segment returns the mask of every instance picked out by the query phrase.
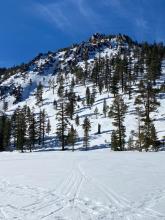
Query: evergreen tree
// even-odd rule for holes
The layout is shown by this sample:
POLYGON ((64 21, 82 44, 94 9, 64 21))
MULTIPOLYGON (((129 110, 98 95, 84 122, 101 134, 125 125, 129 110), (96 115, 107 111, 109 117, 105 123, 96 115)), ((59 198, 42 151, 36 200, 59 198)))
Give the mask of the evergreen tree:
POLYGON ((151 132, 150 130, 151 136, 151 145, 153 150, 158 151, 159 149, 159 144, 156 131, 154 124, 152 122, 151 127, 151 132))
POLYGON ((58 138, 61 143, 62 151, 65 150, 66 140, 67 136, 66 134, 68 123, 67 124, 67 119, 65 113, 65 107, 63 101, 62 101, 60 105, 60 109, 58 113, 57 114, 57 120, 58 120, 56 132, 58 138))
POLYGON ((89 119, 87 118, 89 117, 85 117, 84 121, 82 126, 84 131, 84 137, 83 144, 86 150, 87 150, 87 149, 89 145, 89 132, 91 128, 91 124, 89 119))
POLYGON ((111 149, 114 151, 118 151, 119 147, 118 149, 118 143, 119 145, 118 140, 118 138, 116 132, 117 131, 113 131, 111 137, 111 149))
POLYGON ((132 130, 128 140, 128 150, 134 150, 135 146, 134 148, 134 138, 135 134, 133 130, 132 130))
POLYGON ((37 90, 35 95, 36 97, 36 104, 38 105, 43 103, 43 84, 42 86, 41 81, 37 87, 37 90))
POLYGON ((80 122, 79 121, 79 117, 77 113, 75 120, 76 125, 79 126, 80 122))
POLYGON ((34 149, 36 141, 37 141, 37 123, 34 112, 31 112, 30 117, 29 115, 29 120, 28 135, 28 147, 31 153, 32 149, 34 149))
POLYGON ((153 118, 151 118, 151 113, 156 111, 157 110, 157 106, 159 106, 159 103, 156 98, 156 91, 152 86, 150 82, 146 81, 140 81, 139 85, 138 96, 136 97, 135 104, 141 108, 142 114, 141 120, 143 121, 143 128, 144 143, 143 145, 146 151, 148 151, 149 147, 150 146, 152 141, 152 137, 150 136, 152 124, 153 118))
POLYGON ((68 139, 68 144, 71 144, 72 146, 72 151, 74 151, 74 147, 77 140, 78 135, 76 129, 74 129, 73 124, 69 130, 68 135, 67 141, 68 139))
POLYGON ((46 130, 46 132, 49 136, 49 134, 51 130, 51 128, 50 119, 48 119, 46 130))
POLYGON ((4 100, 3 103, 3 110, 5 113, 8 109, 8 102, 4 100))
POLYGON ((125 126, 123 125, 125 114, 127 110, 127 105, 125 104, 123 99, 122 96, 117 95, 114 100, 113 103, 113 104, 110 109, 109 116, 113 118, 114 120, 113 124, 116 128, 115 134, 117 138, 117 140, 118 146, 116 146, 120 151, 124 150, 125 140, 125 126))
POLYGON ((39 118, 39 146, 42 142, 42 146, 44 146, 45 139, 46 127, 46 113, 44 108, 42 111, 40 109, 39 118))
POLYGON ((142 147, 144 138, 143 130, 142 119, 142 110, 139 105, 138 107, 137 105, 136 110, 136 112, 138 124, 138 128, 136 133, 135 131, 135 137, 137 138, 136 143, 136 145, 135 143, 137 149, 141 152, 142 151, 142 147))
POLYGON ((68 115, 72 121, 73 119, 73 117, 75 109, 75 104, 76 100, 75 93, 71 92, 68 94, 68 96, 69 102, 67 103, 65 107, 65 111, 66 115, 68 115))
POLYGON ((97 120, 98 116, 99 112, 97 106, 94 111, 94 113, 96 117, 97 120))
POLYGON ((111 92, 114 96, 115 98, 118 93, 119 88, 118 85, 118 75, 115 71, 112 77, 110 89, 111 92))
POLYGON ((103 113, 105 118, 106 118, 109 107, 107 106, 106 99, 104 99, 103 106, 103 113))
POLYGON ((98 124, 98 134, 101 134, 101 124, 98 124))
POLYGON ((86 92, 86 103, 89 107, 91 103, 91 96, 89 87, 87 87, 86 92))
POLYGON ((12 103, 14 104, 19 102, 22 101, 22 97, 23 89, 20 84, 19 86, 14 88, 13 90, 13 94, 15 98, 15 101, 12 103))
POLYGON ((51 82, 51 86, 53 91, 53 95, 54 94, 56 86, 57 86, 54 78, 53 78, 51 82))
POLYGON ((15 121, 14 119, 15 127, 15 131, 14 136, 15 134, 15 139, 16 149, 22 151, 20 152, 24 152, 24 148, 26 143, 26 133, 27 125, 25 119, 26 115, 25 117, 23 110, 18 107, 15 112, 14 115, 15 121))
POLYGON ((11 130, 11 121, 5 114, 1 114, 3 115, 0 115, 0 151, 4 151, 8 149, 9 149, 10 142, 11 130))
POLYGON ((57 93, 60 98, 63 98, 64 94, 64 87, 62 83, 61 83, 58 89, 57 93))
POLYGON ((57 101, 55 99, 53 102, 54 109, 57 110, 57 101))

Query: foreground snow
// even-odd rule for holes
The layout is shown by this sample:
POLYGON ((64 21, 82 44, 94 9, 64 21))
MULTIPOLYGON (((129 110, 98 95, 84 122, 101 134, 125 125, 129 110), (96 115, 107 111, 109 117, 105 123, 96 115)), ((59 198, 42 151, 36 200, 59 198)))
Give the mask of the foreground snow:
POLYGON ((44 152, 22 154, 16 153, 0 153, 0 219, 38 220, 41 219, 50 220, 55 219, 96 220, 100 219, 107 220, 121 220, 125 219, 130 220, 148 220, 165 219, 165 153, 161 152, 157 153, 120 152, 110 152, 109 149, 85 152, 44 152))

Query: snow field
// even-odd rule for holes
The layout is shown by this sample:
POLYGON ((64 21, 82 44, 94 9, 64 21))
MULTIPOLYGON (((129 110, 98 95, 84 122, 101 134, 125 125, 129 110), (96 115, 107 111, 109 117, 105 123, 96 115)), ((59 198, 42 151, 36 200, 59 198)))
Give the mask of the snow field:
POLYGON ((49 220, 56 219, 81 220, 98 220, 102 219, 107 220, 111 219, 116 220, 156 220, 165 219, 165 188, 164 184, 165 180, 165 155, 163 152, 157 153, 119 152, 112 152, 108 149, 99 150, 84 152, 78 151, 74 152, 61 152, 57 151, 51 152, 41 152, 20 154, 18 153, 0 153, 0 164, 2 168, 0 171, 0 219, 5 220, 21 219, 28 220, 38 220, 42 219, 49 220))

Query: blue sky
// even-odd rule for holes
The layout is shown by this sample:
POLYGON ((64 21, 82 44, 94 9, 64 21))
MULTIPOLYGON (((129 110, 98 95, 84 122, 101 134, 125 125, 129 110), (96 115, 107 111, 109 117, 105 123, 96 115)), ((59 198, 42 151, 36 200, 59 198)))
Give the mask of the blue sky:
POLYGON ((165 42, 165 0, 5 0, 0 2, 0 66, 10 66, 31 60, 34 57, 40 52, 47 52, 49 49, 53 51, 58 49, 86 39, 93 33, 98 32, 108 34, 123 33, 131 36, 134 40, 151 42, 155 41, 159 42, 161 41, 165 42))

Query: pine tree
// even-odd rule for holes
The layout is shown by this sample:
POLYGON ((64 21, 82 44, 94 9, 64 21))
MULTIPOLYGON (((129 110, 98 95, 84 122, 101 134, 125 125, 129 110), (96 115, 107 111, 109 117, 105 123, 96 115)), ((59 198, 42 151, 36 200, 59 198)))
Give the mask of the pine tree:
POLYGON ((135 108, 136 110, 136 112, 138 124, 137 128, 138 126, 137 132, 135 132, 135 136, 137 139, 135 144, 137 149, 141 152, 142 151, 142 147, 144 138, 143 130, 142 119, 142 107, 141 109, 139 105, 138 107, 138 99, 136 103, 137 107, 135 108))
POLYGON ((41 83, 41 81, 37 87, 37 90, 35 95, 36 97, 36 103, 37 105, 42 104, 43 104, 43 85, 41 83))
POLYGON ((144 141, 143 146, 147 152, 150 146, 152 142, 152 137, 150 136, 153 119, 152 117, 151 119, 151 113, 155 112, 157 110, 157 106, 159 106, 159 103, 156 98, 156 90, 154 89, 149 81, 140 81, 139 85, 138 96, 137 96, 135 101, 135 105, 137 105, 141 108, 142 114, 141 120, 143 121, 143 131, 144 141))
POLYGON ((19 86, 14 88, 13 92, 14 98, 15 96, 15 102, 14 100, 13 104, 20 102, 22 99, 23 88, 22 88, 20 84, 19 86))
POLYGON ((74 151, 74 147, 77 140, 78 135, 76 129, 74 129, 73 125, 72 125, 68 133, 68 139, 67 137, 68 143, 69 144, 73 145, 72 146, 72 151, 74 151))
POLYGON ((115 98, 118 93, 119 88, 118 85, 119 78, 118 80, 118 75, 115 71, 112 77, 110 89, 111 92, 114 96, 115 98))
POLYGON ((105 87, 107 90, 107 92, 109 92, 111 79, 112 75, 111 77, 111 68, 110 61, 107 55, 106 54, 105 61, 105 66, 104 64, 105 68, 105 69, 104 73, 105 71, 104 76, 105 74, 104 79, 105 83, 105 87))
POLYGON ((72 77, 71 86, 72 91, 74 87, 75 86, 75 82, 74 77, 72 77))
POLYGON ((84 131, 84 137, 83 144, 86 150, 87 150, 87 149, 89 145, 89 132, 91 128, 91 124, 89 119, 87 118, 89 117, 85 117, 84 121, 82 126, 84 131))
POLYGON ((135 149, 134 144, 134 138, 135 134, 133 130, 132 130, 128 140, 128 150, 134 150, 135 149))
POLYGON ((46 127, 46 116, 47 118, 46 113, 44 108, 41 112, 40 117, 41 123, 40 121, 41 126, 40 130, 41 128, 41 134, 42 146, 44 146, 45 139, 46 127))
POLYGON ((101 124, 98 124, 98 134, 101 134, 101 124))
POLYGON ((79 126, 80 122, 79 121, 79 117, 77 113, 75 120, 76 125, 79 126))
POLYGON ((118 95, 114 98, 113 104, 110 109, 109 116, 113 118, 114 120, 113 124, 116 128, 115 134, 117 138, 118 146, 117 146, 120 151, 124 150, 125 140, 125 126, 123 125, 125 114, 127 110, 127 105, 125 104, 123 99, 122 96, 118 95))
POLYGON ((119 145, 118 140, 118 138, 116 132, 117 131, 113 131, 111 137, 111 149, 114 151, 118 151, 119 147, 118 149, 118 143, 119 145))
POLYGON ((73 119, 73 117, 75 109, 75 104, 76 100, 75 93, 71 92, 68 94, 68 97, 69 101, 70 102, 66 103, 65 110, 66 115, 68 115, 72 121, 73 119))
POLYGON ((8 102, 4 100, 3 103, 3 110, 5 113, 8 109, 8 102))
POLYGON ((90 103, 91 99, 91 96, 89 87, 87 87, 86 92, 86 103, 89 107, 91 103, 91 101, 90 103))
POLYGON ((94 67, 92 71, 92 73, 91 77, 96 86, 98 86, 99 77, 100 69, 99 60, 97 60, 99 59, 95 60, 94 67))
POLYGON ((34 113, 31 113, 29 117, 29 125, 27 133, 28 131, 28 147, 30 151, 31 152, 35 145, 37 137, 37 124, 34 113))
POLYGON ((66 141, 67 137, 66 133, 68 124, 67 122, 67 118, 65 114, 65 107, 63 101, 62 101, 60 105, 60 109, 58 113, 57 114, 57 120, 58 120, 56 132, 58 138, 61 143, 62 151, 66 150, 65 149, 66 141))
POLYGON ((103 106, 103 113, 105 118, 106 118, 109 107, 107 106, 106 99, 104 99, 103 106))
POLYGON ((96 117, 97 120, 98 116, 99 112, 97 106, 94 111, 94 113, 96 117))
POLYGON ((15 131, 14 136, 15 134, 15 140, 16 148, 17 150, 21 150, 21 152, 24 152, 24 148, 26 143, 26 135, 27 125, 25 119, 26 115, 25 117, 23 110, 18 107, 15 112, 14 115, 15 121, 14 119, 15 127, 15 131))
POLYGON ((90 99, 90 106, 92 106, 95 102, 95 96, 92 92, 90 99))
POLYGON ((38 142, 38 144, 41 145, 42 141, 42 112, 40 108, 40 111, 38 115, 37 122, 37 135, 38 137, 37 136, 38 142))
POLYGON ((46 130, 46 132, 49 136, 49 134, 51 130, 51 128, 50 119, 48 119, 46 130))
POLYGON ((51 86, 53 91, 53 95, 54 94, 56 86, 57 86, 54 78, 53 78, 51 82, 51 86))
POLYGON ((156 131, 154 124, 152 122, 151 127, 151 132, 150 130, 151 138, 151 145, 153 150, 158 151, 159 149, 159 144, 156 131))
POLYGON ((55 99, 53 102, 54 109, 57 110, 57 101, 55 99))
POLYGON ((64 87, 62 83, 59 85, 59 87, 57 93, 60 98, 63 98, 64 94, 64 87))
POLYGON ((3 115, 0 115, 0 151, 4 151, 8 149, 9 149, 10 142, 11 130, 11 121, 5 114, 1 114, 3 115))

